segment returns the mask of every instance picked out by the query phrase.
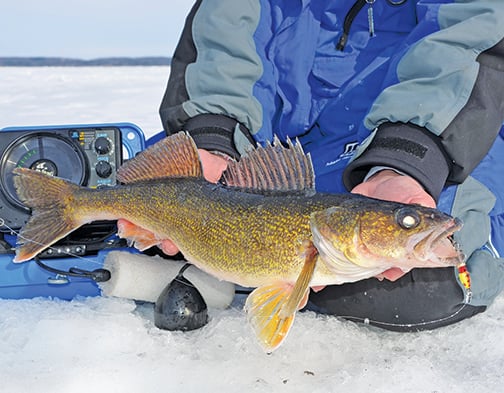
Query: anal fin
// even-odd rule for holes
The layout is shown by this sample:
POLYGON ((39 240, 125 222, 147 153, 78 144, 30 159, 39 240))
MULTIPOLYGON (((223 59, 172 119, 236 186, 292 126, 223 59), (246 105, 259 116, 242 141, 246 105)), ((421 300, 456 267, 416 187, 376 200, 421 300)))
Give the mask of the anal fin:
POLYGON ((248 297, 245 306, 248 315, 248 319, 259 340, 260 344, 267 353, 271 353, 281 345, 290 330, 295 317, 296 311, 303 306, 306 301, 310 283, 316 265, 317 257, 317 251, 311 244, 306 253, 306 258, 303 268, 294 285, 286 282, 280 282, 256 288, 248 297))

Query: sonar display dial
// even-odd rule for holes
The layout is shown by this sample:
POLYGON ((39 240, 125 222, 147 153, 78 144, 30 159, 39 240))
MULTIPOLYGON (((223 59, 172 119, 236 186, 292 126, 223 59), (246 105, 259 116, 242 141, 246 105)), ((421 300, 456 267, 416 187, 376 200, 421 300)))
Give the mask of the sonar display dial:
POLYGON ((27 168, 35 170, 66 179, 74 183, 83 185, 86 181, 87 167, 87 161, 85 156, 80 149, 71 142, 68 138, 64 138, 58 135, 46 133, 35 133, 25 135, 11 143, 4 152, 0 161, 0 182, 5 195, 11 203, 26 209, 19 200, 13 182, 13 170, 18 167, 27 168))

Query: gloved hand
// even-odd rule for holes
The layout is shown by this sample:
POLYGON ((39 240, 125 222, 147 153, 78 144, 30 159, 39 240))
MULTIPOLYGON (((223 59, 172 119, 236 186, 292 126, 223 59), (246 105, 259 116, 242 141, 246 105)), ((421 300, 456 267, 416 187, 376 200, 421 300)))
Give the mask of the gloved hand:
MULTIPOLYGON (((223 156, 214 154, 203 149, 198 149, 203 169, 203 174, 206 180, 215 184, 220 179, 228 164, 228 160, 223 156)), ((138 235, 144 239, 155 239, 155 235, 148 231, 124 219, 120 219, 117 223, 119 229, 119 233, 123 232, 125 227, 129 233, 134 232, 138 233, 138 235)), ((161 239, 157 245, 166 255, 176 255, 179 251, 178 247, 169 239, 161 239)))

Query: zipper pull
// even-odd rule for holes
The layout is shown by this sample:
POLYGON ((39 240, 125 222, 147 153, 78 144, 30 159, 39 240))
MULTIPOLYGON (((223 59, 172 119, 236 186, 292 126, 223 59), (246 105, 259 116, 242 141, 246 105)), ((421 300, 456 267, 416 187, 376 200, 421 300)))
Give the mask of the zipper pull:
POLYGON ((369 5, 368 10, 368 20, 369 30, 369 34, 372 38, 375 34, 374 24, 373 9, 373 5, 375 1, 376 0, 366 0, 366 3, 369 5))

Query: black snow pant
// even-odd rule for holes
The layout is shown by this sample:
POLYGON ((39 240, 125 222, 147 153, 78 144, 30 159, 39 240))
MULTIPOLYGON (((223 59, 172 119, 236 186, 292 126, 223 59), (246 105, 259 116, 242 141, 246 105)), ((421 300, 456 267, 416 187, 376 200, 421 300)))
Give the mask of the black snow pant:
POLYGON ((402 332, 428 330, 448 325, 470 317, 485 310, 486 306, 472 306, 464 302, 465 294, 456 281, 453 267, 446 268, 420 269, 414 269, 394 282, 372 278, 356 282, 339 285, 328 286, 319 292, 311 292, 305 309, 320 313, 333 315, 357 322, 363 322, 389 330, 402 332))

